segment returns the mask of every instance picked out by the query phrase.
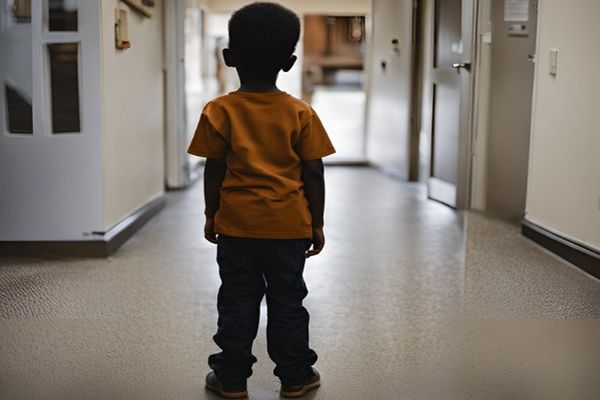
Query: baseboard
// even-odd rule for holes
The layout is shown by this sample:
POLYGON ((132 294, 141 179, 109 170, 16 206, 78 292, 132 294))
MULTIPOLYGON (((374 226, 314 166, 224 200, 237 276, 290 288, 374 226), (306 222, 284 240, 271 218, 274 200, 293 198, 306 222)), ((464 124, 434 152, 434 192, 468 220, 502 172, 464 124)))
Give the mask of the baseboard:
POLYGON ((7 257, 81 257, 104 258, 113 254, 146 223, 166 205, 166 195, 162 194, 139 209, 106 232, 94 232, 94 239, 77 241, 0 241, 0 256, 7 257))
POLYGON ((574 242, 549 231, 544 228, 525 219, 521 224, 521 228, 522 234, 540 245, 558 256, 582 269, 588 273, 600 279, 600 253, 595 250, 574 242))
POLYGON ((344 167, 370 167, 371 165, 369 161, 365 160, 350 160, 352 159, 345 160, 343 159, 339 160, 327 161, 327 159, 326 158, 323 162, 325 166, 330 166, 335 167, 339 166, 344 167))
POLYGON ((384 175, 394 180, 406 183, 406 182, 410 182, 408 179, 407 173, 399 168, 387 165, 377 164, 373 164, 372 166, 384 175))

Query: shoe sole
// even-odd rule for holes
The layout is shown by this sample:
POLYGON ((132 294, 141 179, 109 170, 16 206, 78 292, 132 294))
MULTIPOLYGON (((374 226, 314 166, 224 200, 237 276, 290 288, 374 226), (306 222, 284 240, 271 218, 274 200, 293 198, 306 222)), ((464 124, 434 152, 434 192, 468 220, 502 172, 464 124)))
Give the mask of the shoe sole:
POLYGON ((320 380, 303 386, 302 390, 293 392, 287 392, 281 391, 281 395, 286 398, 296 398, 304 396, 307 392, 320 386, 321 383, 320 380))
POLYGON ((247 398, 248 396, 248 391, 238 392, 224 392, 219 389, 220 388, 213 387, 209 385, 205 385, 207 389, 214 392, 218 394, 222 397, 228 399, 238 399, 247 398))

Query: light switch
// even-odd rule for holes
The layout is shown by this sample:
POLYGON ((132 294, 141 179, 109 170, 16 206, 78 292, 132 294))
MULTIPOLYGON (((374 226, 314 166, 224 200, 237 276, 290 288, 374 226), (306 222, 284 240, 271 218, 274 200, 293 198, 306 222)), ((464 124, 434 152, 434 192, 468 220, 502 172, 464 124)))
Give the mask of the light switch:
POLYGON ((485 22, 484 24, 482 38, 482 42, 486 44, 491 44, 492 42, 492 23, 490 22, 485 22))
POLYGON ((550 49, 549 52, 550 56, 549 69, 549 74, 553 76, 557 76, 558 53, 558 49, 550 49))

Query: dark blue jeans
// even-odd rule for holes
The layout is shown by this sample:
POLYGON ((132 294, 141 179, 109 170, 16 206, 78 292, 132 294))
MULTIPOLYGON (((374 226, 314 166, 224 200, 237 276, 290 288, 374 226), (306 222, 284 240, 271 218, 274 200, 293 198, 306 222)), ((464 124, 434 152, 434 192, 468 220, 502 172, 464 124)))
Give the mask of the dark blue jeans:
POLYGON ((317 360, 317 354, 309 348, 309 315, 302 303, 308 292, 302 275, 305 263, 305 252, 310 244, 308 239, 261 239, 239 238, 218 235, 217 259, 222 283, 218 295, 218 329, 213 341, 223 350, 209 357, 209 365, 224 384, 238 385, 246 380, 252 373, 252 366, 257 360, 252 353, 252 345, 258 330, 261 300, 266 293, 268 313, 267 340, 268 354, 276 365, 274 373, 285 385, 300 384, 313 375, 311 367, 317 360))

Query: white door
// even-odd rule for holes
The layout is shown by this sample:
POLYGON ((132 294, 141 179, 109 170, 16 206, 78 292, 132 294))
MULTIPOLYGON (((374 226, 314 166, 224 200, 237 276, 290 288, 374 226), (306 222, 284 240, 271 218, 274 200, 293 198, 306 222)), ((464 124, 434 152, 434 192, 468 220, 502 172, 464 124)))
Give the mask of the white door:
POLYGON ((0 153, 0 240, 81 240, 93 238, 93 232, 102 230, 102 198, 100 124, 100 49, 99 2, 83 0, 0 0, 0 153))

